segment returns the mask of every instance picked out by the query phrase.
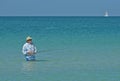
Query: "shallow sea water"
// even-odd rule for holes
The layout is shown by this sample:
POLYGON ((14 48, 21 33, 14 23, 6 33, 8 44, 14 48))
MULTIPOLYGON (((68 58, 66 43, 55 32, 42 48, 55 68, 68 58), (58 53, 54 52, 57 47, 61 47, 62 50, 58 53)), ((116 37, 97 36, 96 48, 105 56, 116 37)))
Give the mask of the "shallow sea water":
POLYGON ((0 17, 0 51, 0 81, 120 81, 120 17, 110 17, 106 18, 102 17, 0 17), (22 46, 25 42, 25 38, 28 36, 32 36, 34 44, 36 45, 39 52, 36 56, 37 61, 27 62, 25 61, 24 57, 21 52, 22 48, 22 46))

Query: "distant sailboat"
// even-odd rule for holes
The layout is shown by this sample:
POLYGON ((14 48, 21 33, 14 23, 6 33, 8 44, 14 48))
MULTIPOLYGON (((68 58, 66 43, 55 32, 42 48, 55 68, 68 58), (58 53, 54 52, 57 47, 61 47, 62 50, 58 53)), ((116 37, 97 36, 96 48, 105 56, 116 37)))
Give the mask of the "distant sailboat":
POLYGON ((108 12, 106 11, 104 16, 107 17, 109 16, 108 12))

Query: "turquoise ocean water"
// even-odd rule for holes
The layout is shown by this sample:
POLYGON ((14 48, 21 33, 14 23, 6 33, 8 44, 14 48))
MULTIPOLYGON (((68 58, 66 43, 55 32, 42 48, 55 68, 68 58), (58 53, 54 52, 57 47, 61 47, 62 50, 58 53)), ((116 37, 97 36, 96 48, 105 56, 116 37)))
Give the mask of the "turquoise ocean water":
POLYGON ((110 17, 104 18, 106 17, 0 17, 0 81, 120 81, 120 17, 110 17), (21 52, 22 48, 22 46, 25 42, 25 38, 28 36, 32 36, 34 44, 36 45, 39 52, 37 55, 37 61, 31 62, 26 62, 21 52))

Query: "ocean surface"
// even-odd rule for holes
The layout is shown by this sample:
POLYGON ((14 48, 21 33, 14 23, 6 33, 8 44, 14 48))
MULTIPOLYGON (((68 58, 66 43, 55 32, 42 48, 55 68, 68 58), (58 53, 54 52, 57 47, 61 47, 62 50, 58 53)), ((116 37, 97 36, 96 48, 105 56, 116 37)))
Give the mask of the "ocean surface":
POLYGON ((35 16, 37 17, 0 17, 0 81, 120 81, 120 17, 65 17, 39 17, 35 16), (27 36, 32 36, 34 44, 35 44, 39 52, 37 53, 36 58, 38 60, 31 62, 26 62, 22 53, 21 50, 27 36))

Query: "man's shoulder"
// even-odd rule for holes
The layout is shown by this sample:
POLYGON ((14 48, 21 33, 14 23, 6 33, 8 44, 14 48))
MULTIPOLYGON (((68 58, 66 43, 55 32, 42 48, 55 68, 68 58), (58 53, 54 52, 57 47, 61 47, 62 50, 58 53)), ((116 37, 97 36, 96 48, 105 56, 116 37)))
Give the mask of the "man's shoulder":
POLYGON ((28 44, 29 43, 26 43, 22 46, 27 46, 28 44))

